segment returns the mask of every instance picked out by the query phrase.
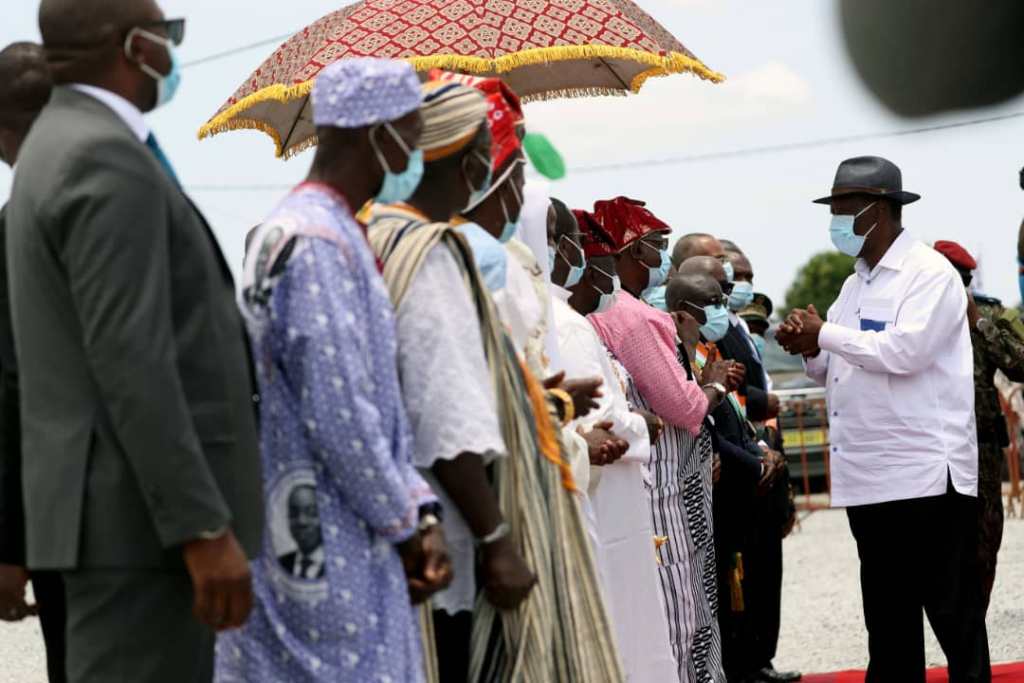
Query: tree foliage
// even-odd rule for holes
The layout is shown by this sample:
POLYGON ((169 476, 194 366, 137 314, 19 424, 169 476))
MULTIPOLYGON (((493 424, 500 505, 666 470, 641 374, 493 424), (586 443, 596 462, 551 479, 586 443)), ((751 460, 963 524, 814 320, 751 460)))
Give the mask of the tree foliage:
POLYGON ((786 293, 783 315, 787 315, 792 308, 804 308, 811 304, 815 306, 821 316, 825 316, 828 309, 838 296, 845 280, 853 271, 855 259, 836 251, 829 251, 814 255, 799 271, 794 281, 786 293))

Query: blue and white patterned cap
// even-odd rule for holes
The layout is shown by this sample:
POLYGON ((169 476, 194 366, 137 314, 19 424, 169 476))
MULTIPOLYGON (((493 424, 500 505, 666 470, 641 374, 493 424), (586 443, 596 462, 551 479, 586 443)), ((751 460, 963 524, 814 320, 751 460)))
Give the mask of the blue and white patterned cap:
POLYGON ((415 71, 406 61, 365 57, 340 59, 321 70, 316 79, 312 93, 314 125, 341 128, 358 128, 398 119, 419 108, 422 100, 421 85, 415 71))

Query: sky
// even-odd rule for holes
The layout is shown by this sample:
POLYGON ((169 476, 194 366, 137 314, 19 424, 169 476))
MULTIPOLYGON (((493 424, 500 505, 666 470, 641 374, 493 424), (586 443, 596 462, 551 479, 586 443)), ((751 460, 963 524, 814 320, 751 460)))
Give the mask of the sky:
MULTIPOLYGON (((527 126, 548 135, 565 157, 571 173, 552 187, 552 193, 575 207, 587 208, 596 200, 622 194, 642 200, 679 235, 705 231, 738 242, 754 263, 756 288, 779 302, 802 264, 813 254, 830 248, 828 210, 809 201, 828 193, 839 161, 868 153, 887 157, 902 167, 905 187, 924 198, 904 211, 904 225, 921 240, 957 239, 980 258, 982 289, 1010 303, 1018 302, 1015 248, 1024 202, 1017 175, 1024 162, 1024 118, 950 130, 785 151, 665 164, 652 161, 870 133, 883 133, 1024 110, 1024 97, 998 107, 906 121, 887 112, 860 83, 844 53, 833 1, 752 2, 748 0, 646 0, 641 4, 703 61, 729 78, 718 86, 685 74, 649 80, 639 95, 620 98, 587 98, 527 104, 527 126), (610 164, 624 164, 628 167, 592 170, 610 164)), ((274 158, 271 138, 254 131, 231 132, 200 142, 195 132, 277 45, 269 45, 187 68, 176 100, 147 118, 186 187, 210 221, 236 274, 241 270, 243 235, 275 206, 286 190, 225 190, 223 186, 290 185, 302 179, 313 157, 308 151, 286 162, 274 158)), ((189 25, 179 58, 186 62, 299 29, 342 5, 324 0, 255 3, 250 0, 162 0, 167 17, 186 16, 189 25)), ((7 0, 0 32, 0 46, 16 40, 38 40, 36 0, 7 0)), ((11 173, 0 167, 0 199, 8 196, 11 173)))

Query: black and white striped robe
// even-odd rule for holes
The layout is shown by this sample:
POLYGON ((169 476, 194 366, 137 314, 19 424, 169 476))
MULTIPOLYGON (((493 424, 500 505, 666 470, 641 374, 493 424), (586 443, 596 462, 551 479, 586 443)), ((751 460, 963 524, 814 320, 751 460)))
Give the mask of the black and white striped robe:
MULTIPOLYGON (((650 505, 655 533, 669 540, 659 550, 659 574, 669 623, 670 637, 679 668, 680 683, 724 683, 725 677, 722 665, 721 640, 718 622, 718 597, 712 511, 712 441, 706 423, 696 437, 686 430, 666 423, 659 440, 652 446, 650 463, 650 505)), ((630 378, 627 395, 634 408, 651 411, 630 378)))

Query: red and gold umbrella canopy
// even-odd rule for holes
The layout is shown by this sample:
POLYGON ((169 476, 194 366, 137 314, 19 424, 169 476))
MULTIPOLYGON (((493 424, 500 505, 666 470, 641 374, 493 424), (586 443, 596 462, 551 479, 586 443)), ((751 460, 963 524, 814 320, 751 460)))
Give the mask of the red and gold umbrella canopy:
POLYGON ((235 129, 258 129, 274 138, 278 156, 287 157, 317 143, 308 99, 316 76, 323 67, 345 57, 370 56, 406 59, 422 74, 436 67, 476 75, 501 77, 526 101, 552 98, 637 92, 649 77, 688 72, 717 83, 725 78, 707 67, 656 21, 630 0, 365 0, 325 16, 283 43, 238 89, 199 132, 200 138, 235 129))

